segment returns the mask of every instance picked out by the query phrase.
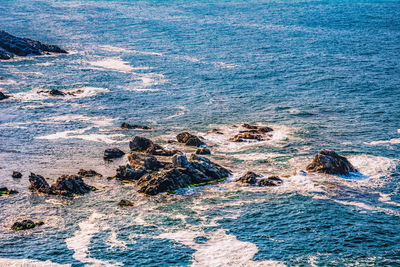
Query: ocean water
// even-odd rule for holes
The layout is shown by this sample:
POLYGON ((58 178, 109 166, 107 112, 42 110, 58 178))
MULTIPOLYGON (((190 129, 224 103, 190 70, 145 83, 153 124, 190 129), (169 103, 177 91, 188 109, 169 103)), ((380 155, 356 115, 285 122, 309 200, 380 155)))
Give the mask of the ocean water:
POLYGON ((0 91, 14 96, 0 103, 0 185, 19 190, 19 194, 0 198, 0 266, 287 266, 400 265, 400 5, 398 1, 58 1, 20 1, 2 0, 0 4, 0 28, 12 34, 58 45, 68 50, 70 54, 20 58, 0 62, 0 91), (231 169, 234 174, 225 183, 178 191, 175 196, 150 198, 137 194, 135 186, 101 178, 90 178, 86 182, 101 189, 82 197, 71 199, 33 195, 29 190, 28 174, 34 172, 56 180, 60 175, 76 173, 80 168, 95 169, 106 177, 114 174, 117 166, 126 162, 126 157, 108 164, 102 158, 104 149, 116 146, 127 152, 129 140, 136 135, 149 137, 164 145, 178 133, 185 130, 204 137, 214 153, 210 158, 231 169), (321 148, 332 149, 347 157, 362 175, 349 177, 301 173, 321 148), (256 143, 235 144, 227 140, 238 130, 233 126, 247 122, 274 127, 272 140, 256 143), (281 187, 244 187, 233 182, 248 169, 266 176, 278 175, 285 180, 281 187), (8 229, 14 221, 27 218, 46 221, 44 226, 26 232, 13 232, 8 229), (37 91, 51 89, 85 92, 76 96, 51 97, 37 91), (154 131, 120 130, 119 126, 124 121, 152 126, 154 131), (119 208, 116 204, 122 197, 136 202, 134 208, 119 208), (22 179, 11 179, 12 170, 20 170, 24 175, 22 179), (219 128, 225 135, 207 134, 213 128, 219 128))

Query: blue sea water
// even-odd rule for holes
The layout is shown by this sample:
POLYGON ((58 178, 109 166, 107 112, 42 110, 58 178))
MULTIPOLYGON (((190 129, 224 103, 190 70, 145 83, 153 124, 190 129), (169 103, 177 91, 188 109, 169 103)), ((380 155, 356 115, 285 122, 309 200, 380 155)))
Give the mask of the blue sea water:
POLYGON ((54 266, 58 264, 106 266, 197 266, 266 266, 303 265, 307 266, 400 265, 400 9, 399 1, 49 1, 4 1, 0 2, 0 28, 12 34, 58 45, 68 50, 70 54, 20 58, 0 62, 0 91, 14 96, 0 103, 0 185, 19 190, 19 194, 0 198, 0 266, 19 263, 31 266, 54 266), (33 195, 29 190, 28 176, 31 171, 53 179, 63 174, 76 173, 80 168, 95 169, 106 177, 114 174, 117 166, 126 162, 126 158, 109 163, 102 160, 104 149, 115 146, 127 151, 129 142, 135 134, 150 137, 164 145, 178 133, 185 130, 203 136, 214 153, 210 158, 233 170, 234 175, 226 183, 181 191, 175 196, 149 198, 136 194, 136 186, 102 178, 91 178, 87 182, 101 189, 81 198, 67 199, 33 195), (332 149, 347 157, 362 175, 353 177, 307 174, 301 172, 321 148, 332 149), (274 130, 273 140, 257 143, 233 144, 227 140, 238 131, 234 126, 247 122, 271 126, 274 130), (278 188, 240 186, 233 181, 249 169, 266 176, 277 175, 284 178, 284 184, 278 188), (8 227, 17 219, 45 220, 45 226, 26 232, 11 232, 8 227), (84 92, 75 96, 51 97, 37 91, 50 89, 84 92), (154 131, 119 130, 123 121, 152 126, 154 131), (137 202, 134 208, 120 208, 115 204, 121 197, 137 202), (11 179, 12 170, 20 170, 24 175, 21 180, 11 179), (213 128, 219 128, 225 135, 207 134, 213 128))

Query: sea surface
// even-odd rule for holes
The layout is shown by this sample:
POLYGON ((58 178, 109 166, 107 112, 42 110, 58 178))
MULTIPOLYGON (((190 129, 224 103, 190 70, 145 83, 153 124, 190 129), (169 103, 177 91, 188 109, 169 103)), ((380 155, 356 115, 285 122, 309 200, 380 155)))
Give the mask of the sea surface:
POLYGON ((400 1, 160 1, 29 1, 1 0, 0 5, 0 28, 14 35, 59 45, 70 52, 65 55, 50 55, 21 58, 0 62, 0 91, 14 96, 0 103, 0 186, 19 190, 19 194, 0 197, 0 266, 327 266, 353 266, 400 265, 400 1), (234 175, 222 184, 180 190, 172 196, 145 197, 137 193, 135 185, 105 179, 115 174, 116 167, 127 162, 126 157, 110 163, 103 161, 103 150, 114 146, 128 152, 128 142, 136 135, 148 137, 169 148, 179 148, 166 142, 183 130, 204 137, 214 154, 210 158, 233 171, 234 175), (74 174, 81 168, 94 169, 103 174, 104 178, 88 178, 86 182, 101 189, 79 198, 65 198, 38 196, 29 191, 28 173, 33 172, 54 180, 63 174, 74 174), (301 172, 321 148, 331 149, 348 158, 361 174, 345 177, 301 172), (228 140, 242 123, 266 125, 274 129, 272 140, 250 143, 233 143, 228 140), (285 181, 280 187, 246 187, 233 182, 247 171, 253 171, 265 176, 278 175, 285 181), (26 218, 45 221, 44 226, 28 231, 13 232, 8 229, 13 222, 26 218), (52 97, 38 91, 51 89, 69 91, 84 90, 76 96, 52 97), (120 130, 121 122, 149 125, 154 131, 120 130), (136 207, 120 208, 115 204, 122 198, 135 201, 136 207), (23 179, 13 179, 10 174, 15 170, 22 171, 23 179), (214 128, 220 129, 225 135, 207 133, 214 128))

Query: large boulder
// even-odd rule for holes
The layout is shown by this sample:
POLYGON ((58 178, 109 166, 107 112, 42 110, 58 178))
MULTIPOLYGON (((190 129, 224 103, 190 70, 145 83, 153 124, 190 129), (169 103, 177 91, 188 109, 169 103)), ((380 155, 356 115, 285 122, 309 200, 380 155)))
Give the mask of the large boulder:
POLYGON ((135 136, 133 140, 129 142, 129 146, 131 151, 134 151, 143 152, 150 148, 151 145, 153 145, 153 143, 150 139, 139 136, 135 136))
POLYGON ((125 153, 126 152, 124 152, 118 148, 109 148, 104 151, 104 156, 103 156, 105 160, 109 160, 122 157, 125 153))
POLYGON ((47 182, 43 176, 34 174, 35 173, 31 173, 29 177, 29 181, 31 185, 30 188, 31 190, 46 194, 54 194, 54 193, 47 182))
POLYGON ((180 133, 176 136, 177 140, 179 143, 183 143, 188 146, 194 146, 196 147, 205 146, 205 143, 199 139, 200 138, 187 132, 183 132, 181 133, 180 133))
POLYGON ((258 181, 258 185, 263 186, 278 186, 282 184, 284 182, 279 177, 275 176, 271 176, 271 177, 261 179, 258 181))
POLYGON ((52 52, 53 53, 66 53, 68 52, 55 45, 44 44, 38 41, 33 40, 26 38, 20 38, 12 35, 4 31, 0 30, 0 59, 10 59, 14 57, 14 55, 20 56, 37 55, 41 55, 44 53, 52 52))
POLYGON ((313 160, 306 168, 307 171, 312 172, 331 174, 342 175, 347 175, 351 172, 357 172, 357 170, 345 157, 338 155, 335 151, 322 149, 318 153, 313 160))
POLYGON ((115 177, 120 180, 128 180, 132 181, 140 179, 143 175, 147 174, 147 173, 144 169, 138 168, 140 169, 136 169, 131 166, 129 164, 125 165, 119 166, 117 170, 115 171, 117 172, 115 177))
POLYGON ((256 173, 249 171, 244 175, 240 177, 237 181, 243 184, 256 184, 257 182, 257 177, 261 176, 256 174, 256 173))
POLYGON ((51 189, 57 194, 65 196, 82 195, 91 191, 95 191, 97 189, 94 187, 90 186, 85 183, 84 182, 81 176, 77 175, 63 175, 57 179, 56 183, 51 186, 51 189))

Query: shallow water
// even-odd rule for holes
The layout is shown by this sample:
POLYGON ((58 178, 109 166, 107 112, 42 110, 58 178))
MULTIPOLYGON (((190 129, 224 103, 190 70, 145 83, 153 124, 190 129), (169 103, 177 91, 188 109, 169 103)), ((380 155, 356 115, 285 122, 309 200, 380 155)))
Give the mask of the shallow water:
POLYGON ((29 266, 84 265, 216 266, 232 265, 259 266, 282 265, 399 265, 400 217, 399 171, 400 133, 400 7, 397 1, 340 1, 320 2, 298 1, 183 1, 0 1, 0 23, 2 29, 14 35, 56 44, 68 50, 69 54, 21 58, 0 62, 0 91, 15 96, 0 103, 0 185, 19 190, 19 194, 0 198, 0 265, 25 264, 29 266), (101 189, 79 198, 69 199, 31 195, 27 177, 31 171, 53 179, 67 173, 75 173, 81 168, 92 168, 106 176, 114 175, 117 166, 126 162, 126 158, 108 164, 102 160, 103 150, 113 145, 126 151, 133 135, 144 135, 172 148, 167 142, 184 129, 204 137, 214 154, 211 158, 230 168, 235 174, 223 184, 180 190, 176 196, 147 198, 137 194, 135 186, 97 178, 88 179, 88 183, 101 189), (342 177, 301 173, 320 148, 332 149, 347 157, 359 170, 362 176, 342 177), (272 140, 256 143, 235 144, 227 140, 238 130, 231 125, 245 122, 271 126, 274 130, 272 140), (247 170, 284 177, 283 185, 276 188, 243 187, 232 182, 247 170), (28 232, 10 232, 9 227, 16 219, 45 220, 45 225, 28 232), (37 91, 51 89, 70 91, 83 90, 82 94, 65 97, 51 97, 37 91), (119 130, 123 121, 152 126, 154 131, 119 130), (115 203, 122 198, 136 201, 135 208, 118 208, 115 203), (24 175, 22 179, 11 179, 12 170, 20 170, 24 175), (206 133, 214 128, 220 129, 224 135, 206 133))

